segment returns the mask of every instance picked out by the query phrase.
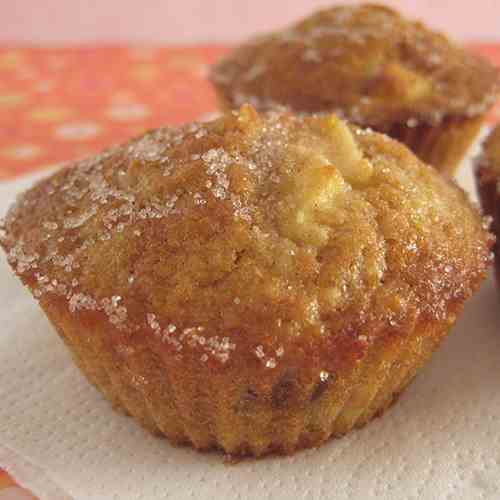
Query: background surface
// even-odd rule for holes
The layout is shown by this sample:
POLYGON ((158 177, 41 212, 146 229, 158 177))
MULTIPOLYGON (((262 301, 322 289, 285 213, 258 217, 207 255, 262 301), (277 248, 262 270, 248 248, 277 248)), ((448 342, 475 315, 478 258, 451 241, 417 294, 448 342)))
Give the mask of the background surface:
MULTIPOLYGON (((0 42, 47 43, 139 42, 168 43, 186 43, 228 41, 240 40, 257 31, 264 31, 284 25, 318 8, 340 3, 360 3, 347 1, 295 0, 146 0, 141 1, 103 0, 0 0, 0 42)), ((500 0, 389 0, 384 3, 397 7, 412 17, 425 19, 428 24, 445 31, 456 38, 479 41, 500 40, 500 0)))

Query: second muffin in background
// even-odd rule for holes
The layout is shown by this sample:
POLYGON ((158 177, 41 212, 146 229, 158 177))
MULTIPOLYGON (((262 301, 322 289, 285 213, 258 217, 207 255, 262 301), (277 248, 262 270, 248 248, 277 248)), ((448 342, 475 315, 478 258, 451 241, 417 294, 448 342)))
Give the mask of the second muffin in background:
POLYGON ((495 129, 489 134, 484 143, 482 149, 482 153, 477 160, 475 174, 476 183, 483 212, 492 218, 492 224, 491 229, 497 239, 495 246, 495 263, 497 282, 500 283, 500 259, 498 242, 500 237, 500 190, 499 186, 500 176, 500 125, 497 125, 495 129))
POLYGON ((406 20, 393 10, 379 5, 335 7, 318 12, 288 28, 247 42, 213 68, 211 78, 217 90, 222 107, 229 108, 248 102, 262 110, 284 105, 300 112, 334 111, 359 124, 384 132, 408 145, 420 158, 446 173, 453 173, 478 133, 487 112, 496 100, 499 88, 499 70, 483 59, 469 53, 443 35, 430 30, 420 23, 406 20))

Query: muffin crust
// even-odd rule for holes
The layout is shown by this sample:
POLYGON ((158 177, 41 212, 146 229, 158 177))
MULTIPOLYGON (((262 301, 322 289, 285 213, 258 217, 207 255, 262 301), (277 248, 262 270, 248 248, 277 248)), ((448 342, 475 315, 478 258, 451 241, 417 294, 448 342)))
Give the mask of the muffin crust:
POLYGON ((113 403, 129 412, 151 430, 165 434, 174 442, 188 442, 200 449, 219 447, 230 453, 260 455, 273 451, 286 452, 320 443, 332 435, 340 435, 383 411, 407 384, 451 327, 465 300, 477 289, 490 262, 491 239, 478 212, 470 205, 464 193, 414 157, 405 147, 382 135, 348 125, 333 115, 298 117, 288 113, 258 114, 252 107, 246 106, 211 123, 160 129, 53 175, 21 196, 2 224, 1 243, 14 270, 31 290, 71 350, 82 371, 113 403))
POLYGON ((211 77, 225 104, 232 108, 248 101, 261 110, 281 104, 303 112, 334 111, 357 123, 387 131, 396 124, 406 123, 410 129, 421 123, 437 124, 447 117, 473 117, 483 113, 496 101, 499 88, 499 74, 497 69, 479 56, 470 54, 441 34, 430 30, 421 23, 407 20, 388 7, 372 4, 357 6, 339 6, 320 11, 283 30, 257 38, 240 46, 228 57, 215 66, 211 77))

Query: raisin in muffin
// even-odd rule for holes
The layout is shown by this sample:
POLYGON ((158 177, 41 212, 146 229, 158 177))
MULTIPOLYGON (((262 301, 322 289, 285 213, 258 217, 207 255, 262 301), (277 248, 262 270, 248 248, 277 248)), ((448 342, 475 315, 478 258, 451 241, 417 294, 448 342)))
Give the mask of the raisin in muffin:
POLYGON ((482 208, 485 213, 492 218, 492 230, 497 240, 495 247, 495 265, 497 281, 500 283, 500 262, 498 254, 498 240, 500 236, 500 192, 499 188, 500 172, 500 125, 497 125, 495 129, 490 133, 483 145, 482 154, 478 157, 475 172, 476 183, 482 208))
POLYGON ((199 449, 220 448, 231 454, 259 456, 270 452, 289 453, 341 435, 381 414, 408 384, 452 326, 466 299, 477 289, 490 262, 491 239, 480 216, 460 189, 417 159, 407 148, 383 135, 350 126, 333 115, 303 117, 277 113, 260 114, 247 105, 212 122, 158 130, 53 175, 22 195, 5 219, 1 242, 12 268, 33 293, 89 380, 116 406, 131 414, 149 430, 166 435, 173 443, 188 443, 199 449))
POLYGON ((405 143, 422 159, 444 172, 453 173, 480 129, 485 115, 496 99, 499 87, 498 70, 482 58, 471 54, 442 35, 430 30, 420 23, 407 20, 393 10, 383 6, 369 4, 358 6, 339 6, 318 12, 288 28, 247 42, 214 67, 211 77, 219 96, 222 107, 234 107, 248 101, 261 110, 283 105, 300 112, 334 111, 357 123, 384 132, 405 143))

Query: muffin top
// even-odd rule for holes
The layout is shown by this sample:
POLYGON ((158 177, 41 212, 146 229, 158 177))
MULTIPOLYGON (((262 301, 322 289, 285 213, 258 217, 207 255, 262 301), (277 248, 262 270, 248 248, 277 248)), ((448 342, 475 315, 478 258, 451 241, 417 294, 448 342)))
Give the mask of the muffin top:
POLYGON ((419 122, 436 123, 449 116, 470 117, 483 113, 496 100, 499 88, 499 70, 482 58, 469 53, 443 35, 430 30, 420 23, 406 20, 393 10, 384 6, 367 4, 359 6, 342 6, 320 11, 286 29, 247 42, 213 68, 211 79, 228 106, 237 106, 247 101, 262 110, 282 105, 302 112, 334 111, 357 123, 387 129, 393 124, 407 122, 408 126, 416 126, 419 122))
POLYGON ((496 175, 500 175, 500 125, 497 125, 490 134, 484 144, 483 149, 483 156, 481 164, 490 168, 496 175))
POLYGON ((422 163, 402 145, 385 136, 351 126, 332 115, 300 117, 285 113, 258 114, 251 106, 245 106, 212 122, 159 129, 96 157, 79 162, 42 181, 19 198, 0 227, 0 240, 11 266, 46 308, 58 303, 85 322, 88 316, 109 322, 110 331, 127 337, 131 341, 152 343, 168 356, 185 357, 221 370, 236 362, 269 372, 281 364, 296 364, 326 374, 360 357, 377 338, 406 335, 417 321, 446 321, 478 286, 490 261, 490 237, 477 210, 470 205, 463 191, 422 163))

